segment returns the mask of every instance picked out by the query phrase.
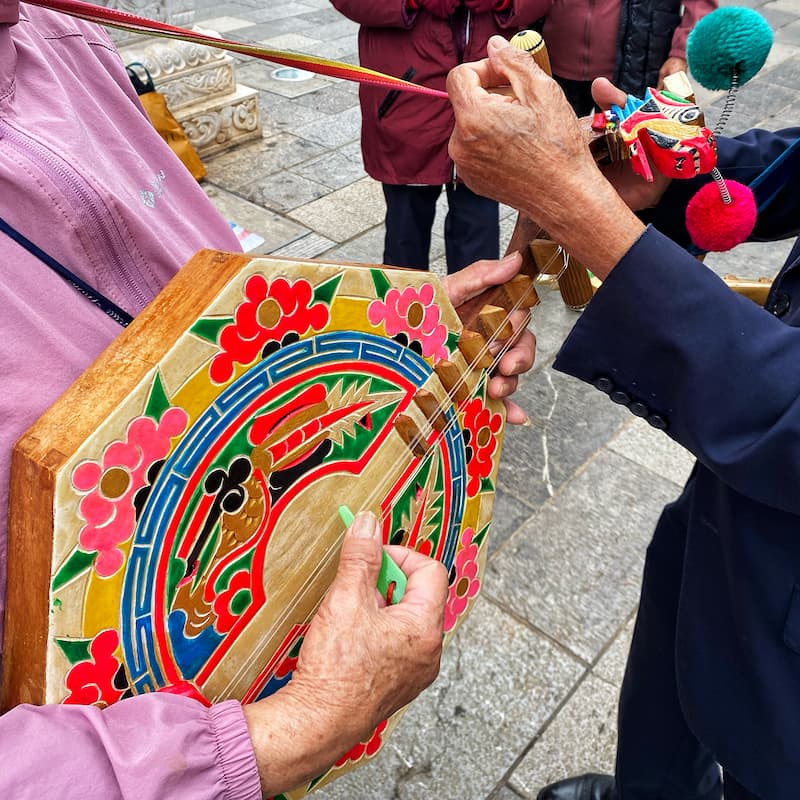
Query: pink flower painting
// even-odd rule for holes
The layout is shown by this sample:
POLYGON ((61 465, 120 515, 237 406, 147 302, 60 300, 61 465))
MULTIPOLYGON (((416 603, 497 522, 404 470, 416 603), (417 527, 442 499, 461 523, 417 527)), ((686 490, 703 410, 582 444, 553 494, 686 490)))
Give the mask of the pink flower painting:
POLYGON ((478 545, 473 542, 474 530, 469 526, 463 532, 461 538, 461 547, 457 553, 454 564, 455 576, 450 586, 444 614, 444 628, 445 632, 452 630, 459 616, 464 613, 471 599, 476 596, 480 588, 480 580, 478 576, 478 545))
POLYGON ((374 326, 383 323, 386 333, 390 338, 402 333, 412 341, 420 342, 423 356, 432 358, 436 361, 447 359, 449 355, 446 345, 448 333, 447 328, 440 320, 440 309, 434 302, 435 291, 432 284, 425 283, 418 289, 409 286, 402 290, 394 288, 388 290, 383 301, 374 299, 368 306, 368 319, 374 326))
POLYGON ((148 470, 152 464, 166 456, 170 450, 172 438, 184 432, 188 417, 183 408, 171 407, 164 412, 159 422, 145 416, 134 419, 127 428, 125 441, 114 441, 106 447, 100 462, 88 461, 80 463, 72 473, 72 484, 75 490, 85 494, 79 505, 79 513, 86 522, 79 532, 79 545, 86 552, 98 552, 93 566, 98 576, 107 577, 115 574, 123 564, 124 554, 117 546, 132 536, 135 526, 134 496, 146 483, 148 470))

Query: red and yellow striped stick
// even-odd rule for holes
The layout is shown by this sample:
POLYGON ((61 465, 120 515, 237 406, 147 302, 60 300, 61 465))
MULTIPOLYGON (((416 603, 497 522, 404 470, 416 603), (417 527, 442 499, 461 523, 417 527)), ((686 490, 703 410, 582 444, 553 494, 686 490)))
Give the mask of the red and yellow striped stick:
POLYGON ((303 69, 317 74, 404 91, 443 98, 449 97, 446 92, 417 84, 356 65, 317 57, 237 42, 182 28, 122 11, 77 0, 24 0, 29 4, 47 8, 105 26, 141 34, 182 40, 239 53, 281 65, 303 69))

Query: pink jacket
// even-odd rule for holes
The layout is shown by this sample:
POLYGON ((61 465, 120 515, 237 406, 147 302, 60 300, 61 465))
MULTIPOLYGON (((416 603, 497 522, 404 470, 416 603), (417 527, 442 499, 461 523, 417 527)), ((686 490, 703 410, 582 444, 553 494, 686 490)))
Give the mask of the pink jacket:
MULTIPOLYGON (((131 314, 138 313, 190 256, 204 246, 238 251, 238 242, 191 176, 148 124, 109 36, 95 26, 10 0, 0 0, 0 216, 131 314)), ((102 710, 74 706, 18 707, 0 718, 0 797, 151 798, 257 798, 261 797, 255 760, 240 705, 232 700, 208 710, 193 700, 171 695, 145 695, 102 710)), ((4 595, 9 458, 13 443, 118 333, 120 328, 45 265, 0 232, 0 358, 2 362, 0 421, 0 612, 4 595)))
MULTIPOLYGON (((395 76, 402 76, 410 66, 414 71, 413 82, 443 90, 448 72, 459 63, 482 59, 486 54, 486 45, 491 35, 500 34, 508 38, 546 13, 553 0, 512 0, 508 10, 501 13, 471 14, 463 4, 450 19, 438 18, 423 8, 410 13, 405 10, 406 0, 330 0, 343 15, 359 24, 359 56, 361 65, 395 76)), ((365 169, 370 176, 383 183, 406 185, 412 184, 441 185, 453 179, 453 164, 448 155, 447 146, 454 123, 452 108, 447 100, 400 92, 384 115, 378 112, 388 93, 383 88, 363 85, 359 89, 362 115, 361 145, 365 169)))

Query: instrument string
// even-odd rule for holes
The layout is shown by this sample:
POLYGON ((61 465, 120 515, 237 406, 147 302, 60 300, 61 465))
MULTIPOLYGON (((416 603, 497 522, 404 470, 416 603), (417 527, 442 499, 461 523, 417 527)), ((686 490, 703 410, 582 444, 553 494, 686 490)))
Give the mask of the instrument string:
MULTIPOLYGON (((297 605, 314 586, 317 578, 330 564, 333 558, 338 554, 347 529, 342 529, 340 533, 334 536, 329 546, 294 595, 294 605, 288 604, 265 632, 260 636, 248 657, 242 663, 223 688, 220 697, 228 696, 241 679, 263 658, 263 650, 268 641, 281 630, 297 605)), ((451 405, 455 404, 455 398, 467 381, 467 375, 478 370, 483 357, 490 352, 491 345, 499 341, 499 334, 515 313, 523 307, 535 289, 534 280, 508 309, 503 321, 487 339, 445 396, 451 405)), ((435 452, 435 447, 458 423, 458 415, 454 413, 439 433, 435 441, 428 443, 427 439, 435 429, 434 422, 439 418, 439 412, 425 417, 423 424, 427 429, 426 433, 421 432, 414 436, 407 446, 412 453, 415 446, 424 442, 427 447, 426 451, 419 459, 419 467, 435 452)), ((408 464, 404 462, 401 467, 374 488, 362 504, 362 508, 367 509, 377 502, 396 482, 400 474, 407 469, 408 464)), ((517 337, 513 335, 500 343, 502 348, 492 357, 492 363, 486 370, 487 376, 495 369, 503 357, 514 344, 517 337)), ((564 265, 557 275, 563 275, 567 262, 567 256, 559 245, 544 266, 543 272, 561 255, 564 259, 564 265)), ((306 625, 314 615, 324 594, 304 617, 300 625, 306 625)), ((404 493, 414 478, 415 471, 405 479, 398 494, 404 493)), ((391 513, 391 508, 376 515, 382 525, 391 513)), ((483 381, 478 379, 467 400, 472 399, 483 381)))

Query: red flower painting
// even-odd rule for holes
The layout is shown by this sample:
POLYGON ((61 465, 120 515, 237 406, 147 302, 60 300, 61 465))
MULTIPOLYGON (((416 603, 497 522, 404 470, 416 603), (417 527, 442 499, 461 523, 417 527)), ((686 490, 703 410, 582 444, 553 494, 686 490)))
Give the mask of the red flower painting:
POLYGON ((119 644, 118 632, 112 628, 98 633, 89 645, 90 660, 79 662, 72 667, 66 677, 66 685, 70 693, 63 702, 67 704, 78 704, 82 705, 97 704, 104 706, 110 705, 120 699, 124 690, 114 687, 114 678, 120 666, 120 662, 115 654, 119 644))
POLYGON ((493 467, 492 458, 497 448, 497 436, 502 426, 502 417, 486 408, 480 398, 473 398, 463 407, 464 417, 464 428, 470 432, 469 447, 471 452, 467 465, 468 477, 467 494, 471 497, 476 495, 480 491, 482 479, 488 478, 491 474, 493 467))
POLYGON ((260 354, 265 344, 271 341, 280 342, 287 333, 303 334, 309 330, 321 330, 329 321, 329 308, 323 303, 313 304, 313 288, 307 280, 301 279, 291 282, 281 277, 269 282, 262 274, 254 274, 245 282, 244 293, 246 300, 236 308, 233 323, 224 327, 219 336, 220 353, 213 358, 209 372, 211 379, 217 383, 223 383, 233 377, 235 364, 250 365, 260 354))

